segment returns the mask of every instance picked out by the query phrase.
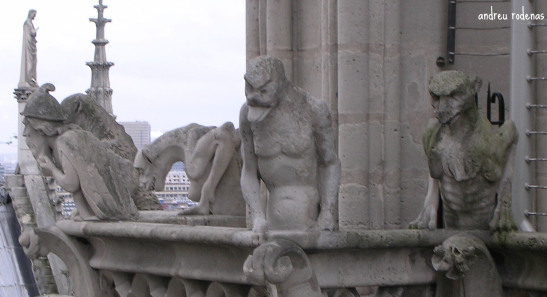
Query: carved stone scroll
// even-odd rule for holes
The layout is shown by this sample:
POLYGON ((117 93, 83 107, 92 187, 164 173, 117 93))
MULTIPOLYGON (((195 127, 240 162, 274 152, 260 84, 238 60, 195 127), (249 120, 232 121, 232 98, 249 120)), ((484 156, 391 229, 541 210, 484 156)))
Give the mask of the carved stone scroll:
POLYGON ((74 296, 89 297, 100 296, 100 289, 97 272, 89 266, 89 252, 85 244, 67 236, 56 226, 37 230, 29 229, 24 230, 20 236, 19 240, 25 252, 30 258, 34 258, 38 256, 45 256, 49 253, 55 254, 66 264, 73 282, 74 292, 74 296))
POLYGON ((251 283, 264 286, 271 284, 276 285, 279 296, 290 297, 317 297, 322 296, 322 294, 310 262, 306 254, 298 245, 291 241, 282 239, 278 239, 264 243, 254 250, 253 254, 248 257, 244 264, 244 272, 251 283))

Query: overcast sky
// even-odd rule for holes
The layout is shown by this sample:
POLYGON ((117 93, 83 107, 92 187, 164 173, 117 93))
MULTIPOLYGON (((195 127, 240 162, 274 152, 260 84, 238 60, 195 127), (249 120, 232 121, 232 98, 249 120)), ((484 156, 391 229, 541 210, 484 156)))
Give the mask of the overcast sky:
MULTIPOLYGON (((239 108, 245 101, 243 76, 245 69, 245 0, 163 0, 159 1, 123 0, 102 0, 108 6, 103 15, 113 21, 106 25, 105 36, 110 43, 106 46, 107 60, 115 64, 110 70, 110 81, 113 91, 113 109, 118 121, 149 121, 153 131, 165 132, 194 122, 205 125, 218 125, 231 120, 237 128, 239 108)), ((74 93, 83 93, 90 87, 91 71, 85 63, 93 60, 94 46, 91 42, 95 37, 95 24, 88 19, 97 17, 97 11, 93 6, 98 4, 98 0, 19 0, 3 2, 0 23, 0 122, 0 153, 16 152, 16 144, 5 145, 17 132, 17 104, 12 92, 19 82, 22 47, 23 24, 30 9, 37 9, 37 15, 33 23, 37 29, 38 51, 37 77, 39 85, 51 81, 56 87, 56 91, 51 93, 59 101, 74 93)))

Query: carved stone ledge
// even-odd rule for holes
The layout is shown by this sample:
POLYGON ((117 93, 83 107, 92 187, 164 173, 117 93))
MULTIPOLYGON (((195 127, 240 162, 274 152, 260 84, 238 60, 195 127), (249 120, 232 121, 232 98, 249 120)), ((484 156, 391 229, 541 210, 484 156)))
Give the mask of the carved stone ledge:
MULTIPOLYGON (((100 271, 117 271, 133 274, 147 274, 173 278, 245 285, 258 285, 242 272, 245 261, 264 242, 289 240, 305 252, 320 288, 348 288, 364 286, 407 286, 432 284, 436 282, 436 273, 431 264, 433 249, 447 239, 462 232, 451 230, 372 230, 336 232, 269 232, 261 235, 244 228, 217 227, 133 222, 85 222, 61 221, 56 225, 71 238, 85 238, 91 245, 94 251, 89 261, 91 267, 100 271)), ((493 256, 505 287, 547 291, 547 284, 541 279, 547 272, 547 235, 539 233, 510 233, 502 235, 479 231, 469 232, 484 242, 493 256)))
POLYGON ((188 216, 181 215, 176 211, 141 211, 139 214, 139 222, 167 224, 175 224, 191 226, 208 226, 227 227, 246 228, 246 220, 245 216, 217 215, 186 215, 188 216))
POLYGON ((47 256, 48 253, 52 253, 58 256, 66 265, 73 282, 74 292, 75 296, 88 297, 100 296, 100 289, 97 272, 89 266, 90 248, 85 242, 76 240, 76 238, 69 237, 56 226, 34 230, 29 228, 22 233, 19 240, 25 252, 31 259, 40 256, 47 256))

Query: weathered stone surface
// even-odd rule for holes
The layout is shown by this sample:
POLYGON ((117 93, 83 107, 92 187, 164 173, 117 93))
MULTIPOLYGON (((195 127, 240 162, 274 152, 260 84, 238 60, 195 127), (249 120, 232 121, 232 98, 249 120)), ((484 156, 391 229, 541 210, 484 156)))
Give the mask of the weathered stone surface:
MULTIPOLYGON (((438 71, 454 69, 476 74, 491 82, 492 91, 504 93, 507 108, 514 96, 508 96, 510 74, 508 48, 510 41, 509 21, 477 21, 477 14, 489 12, 491 5, 495 11, 506 12, 511 8, 511 2, 483 3, 478 2, 458 3, 457 26, 487 28, 492 30, 458 30, 455 50, 465 54, 457 55, 455 64, 435 65, 438 57, 446 59, 447 3, 432 0, 404 1, 370 1, 350 0, 328 1, 293 1, 292 10, 289 4, 278 5, 260 0, 248 0, 247 5, 247 62, 260 55, 270 55, 282 60, 290 80, 314 96, 327 102, 331 110, 339 155, 342 163, 342 187, 358 182, 366 191, 347 196, 340 204, 340 229, 367 228, 393 229, 406 227, 420 211, 421 197, 427 190, 423 181, 428 175, 425 157, 422 151, 421 139, 432 111, 428 97, 427 81, 438 71), (358 204, 376 214, 373 218, 355 211, 350 214, 345 211, 358 204), (377 177, 385 172, 400 178, 383 181, 377 177), (377 201, 371 201, 369 190, 379 195, 377 201), (368 184, 374 179, 381 184, 368 184), (372 151, 382 153, 375 156, 372 151), (368 125, 374 121, 376 126, 368 125)), ((479 96, 479 107, 484 114, 486 89, 479 96)), ((542 12, 546 6, 542 4, 535 9, 542 12)))
POLYGON ((457 297, 455 296, 476 297, 488 296, 491 297, 504 297, 501 278, 497 272, 495 263, 486 246, 480 239, 468 234, 459 234, 451 237, 445 240, 442 245, 435 247, 432 261, 434 269, 440 274, 437 279, 436 292, 436 296, 457 297))
POLYGON ((83 94, 75 94, 68 97, 61 102, 61 106, 67 117, 67 122, 78 125, 84 130, 89 131, 107 145, 108 148, 128 160, 133 161, 137 152, 137 150, 130 136, 125 131, 124 127, 116 122, 114 118, 103 108, 93 101, 90 96, 83 94))
POLYGON ((51 174, 61 187, 72 193, 77 209, 75 216, 88 220, 98 219, 107 220, 134 219, 138 215, 136 207, 131 197, 131 184, 135 183, 131 162, 121 157, 108 148, 96 137, 91 132, 85 131, 76 125, 65 123, 66 116, 58 102, 48 92, 55 89, 51 84, 46 84, 32 95, 23 113, 25 117, 25 134, 29 147, 45 174, 51 174), (42 115, 39 111, 41 106, 47 106, 52 116, 42 115))
MULTIPOLYGON (((131 163, 134 161, 137 150, 131 138, 125 131, 124 127, 116 122, 113 116, 100 106, 87 95, 81 94, 75 94, 68 97, 62 101, 61 106, 67 117, 67 123, 75 124, 84 130, 91 133, 102 142, 105 147, 131 163)), ((154 193, 139 188, 137 180, 138 178, 138 172, 134 171, 126 177, 132 198, 134 202, 139 210, 159 210, 161 207, 154 193)))
MULTIPOLYGON (((481 85, 481 80, 476 77, 471 78, 459 71, 446 71, 433 76, 429 85, 435 116, 424 135, 423 143, 430 171, 429 185, 423 209, 418 218, 409 224, 413 228, 437 229, 440 200, 442 200, 442 222, 445 228, 463 230, 484 229, 499 232, 508 232, 516 229, 512 216, 511 205, 511 184, 514 153, 518 137, 514 122, 508 121, 497 130, 479 111, 474 99, 481 85)), ((437 296, 503 296, 501 281, 492 258, 482 241, 469 235, 459 235, 447 239, 442 246, 435 247, 435 255, 432 260, 435 270, 442 272, 437 280, 437 296)))
POLYGON ((325 102, 316 99, 290 82, 285 76, 283 65, 280 60, 269 56, 262 56, 251 60, 245 78, 246 84, 245 91, 247 99, 240 112, 240 130, 242 141, 243 168, 241 182, 244 197, 250 207, 253 220, 253 230, 260 232, 266 230, 307 230, 315 228, 333 230, 337 227, 337 207, 340 173, 340 164, 336 153, 330 113, 325 102), (260 181, 264 182, 269 192, 268 200, 260 196, 260 181))
POLYGON ((189 198, 199 203, 195 206, 181 212, 181 214, 196 215, 216 214, 233 215, 245 215, 245 204, 241 193, 240 178, 241 161, 240 156, 240 140, 232 123, 228 122, 220 127, 205 127, 197 124, 193 124, 167 132, 138 152, 133 166, 140 172, 139 184, 142 190, 160 190, 164 188, 165 178, 174 163, 178 161, 184 162, 187 175, 190 181, 189 198))
POLYGON ((461 72, 447 71, 434 76, 430 83, 430 88, 436 119, 432 121, 424 136, 424 149, 428 159, 430 175, 429 186, 423 210, 418 219, 411 223, 411 227, 435 229, 437 225, 437 212, 439 204, 439 191, 443 202, 443 222, 446 228, 463 229, 490 229, 504 232, 516 229, 511 212, 511 185, 514 151, 518 138, 516 128, 512 122, 508 121, 498 129, 494 128, 486 118, 478 112, 474 97, 480 88, 482 81, 478 78, 470 78, 461 72))
POLYGON ((257 247, 244 263, 243 270, 250 282, 257 285, 265 286, 268 284, 275 284, 280 296, 291 297, 316 297, 323 296, 312 267, 311 263, 306 254, 300 247, 293 242, 288 240, 279 239, 264 243, 257 247))

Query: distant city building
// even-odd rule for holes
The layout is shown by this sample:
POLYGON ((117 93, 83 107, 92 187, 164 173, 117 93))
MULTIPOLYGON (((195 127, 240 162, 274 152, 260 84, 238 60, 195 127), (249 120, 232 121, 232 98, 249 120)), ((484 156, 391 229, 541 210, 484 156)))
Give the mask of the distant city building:
POLYGON ((72 194, 61 188, 60 186, 56 185, 56 190, 58 199, 62 202, 56 207, 56 211, 61 214, 62 218, 68 219, 75 208, 75 205, 72 194))
POLYGON ((156 194, 160 203, 165 210, 178 210, 187 208, 196 204, 197 203, 192 201, 188 198, 188 194, 190 183, 185 171, 170 171, 167 176, 165 182, 165 186, 163 191, 156 191, 156 194))
POLYGON ((4 175, 10 175, 14 174, 17 166, 17 155, 16 153, 14 154, 0 154, 0 163, 4 168, 4 175))
POLYGON ((149 144, 151 141, 151 128, 149 123, 145 121, 138 121, 134 122, 120 122, 121 125, 124 126, 126 132, 132 139, 137 149, 142 149, 143 146, 149 144))
POLYGON ((0 185, 3 185, 5 182, 4 175, 5 177, 6 173, 5 166, 2 164, 0 164, 0 185))

